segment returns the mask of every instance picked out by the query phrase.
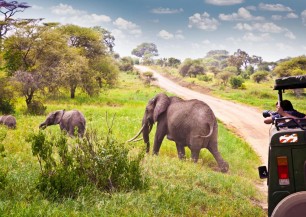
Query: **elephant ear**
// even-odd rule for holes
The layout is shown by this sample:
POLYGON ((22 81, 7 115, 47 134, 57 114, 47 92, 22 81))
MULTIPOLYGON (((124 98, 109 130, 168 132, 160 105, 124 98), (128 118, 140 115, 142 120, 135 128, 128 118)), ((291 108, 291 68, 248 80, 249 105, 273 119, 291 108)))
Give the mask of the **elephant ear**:
POLYGON ((65 110, 58 110, 60 111, 56 111, 54 115, 54 124, 59 124, 63 116, 65 110))
POLYGON ((170 103, 170 100, 168 96, 162 93, 160 94, 158 94, 155 99, 156 103, 155 101, 155 106, 154 110, 153 117, 154 122, 156 122, 160 114, 161 114, 166 111, 170 103))

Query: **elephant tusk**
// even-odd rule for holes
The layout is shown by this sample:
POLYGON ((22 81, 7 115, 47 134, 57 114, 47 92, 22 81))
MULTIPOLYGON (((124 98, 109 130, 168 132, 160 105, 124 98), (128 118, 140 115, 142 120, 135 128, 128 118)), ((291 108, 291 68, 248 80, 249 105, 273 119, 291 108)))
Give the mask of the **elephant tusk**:
MULTIPOLYGON (((137 135, 127 141, 127 142, 131 142, 135 140, 142 132, 145 126, 146 125, 143 125, 139 132, 138 131, 137 135)), ((138 140, 137 139, 137 141, 138 141, 138 140)))

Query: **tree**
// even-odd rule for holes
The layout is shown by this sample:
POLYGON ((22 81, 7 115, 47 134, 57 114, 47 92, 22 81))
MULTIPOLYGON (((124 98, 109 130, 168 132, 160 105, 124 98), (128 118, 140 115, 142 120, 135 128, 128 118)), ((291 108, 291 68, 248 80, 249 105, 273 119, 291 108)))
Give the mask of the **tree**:
POLYGON ((32 7, 26 4, 28 3, 23 2, 19 3, 18 1, 8 1, 0 0, 0 13, 3 14, 3 20, 0 21, 0 45, 2 50, 2 43, 5 36, 15 23, 16 24, 18 20, 13 19, 13 17, 16 13, 21 12, 30 7, 32 7))
POLYGON ((91 62, 91 69, 95 71, 96 76, 95 78, 98 82, 100 88, 113 87, 117 82, 119 74, 119 70, 118 66, 111 57, 105 56, 101 56, 98 58, 93 62, 91 62))
POLYGON ((13 78, 15 82, 17 82, 15 86, 21 95, 25 97, 26 104, 29 110, 31 103, 32 103, 36 92, 40 89, 42 89, 43 85, 42 79, 42 75, 39 74, 35 72, 17 71, 16 71, 13 78))
POLYGON ((112 33, 107 30, 101 27, 97 26, 95 27, 93 27, 93 29, 99 32, 103 35, 103 41, 105 46, 108 47, 110 53, 113 53, 113 49, 115 45, 114 40, 115 42, 115 37, 112 35, 110 34, 112 33))
POLYGON ((248 62, 249 64, 250 59, 249 55, 246 52, 239 49, 233 54, 234 55, 229 56, 228 61, 229 65, 234 66, 237 68, 238 74, 242 73, 241 72, 241 68, 243 65, 245 69, 246 69, 248 62))
POLYGON ((119 67, 121 71, 133 71, 134 62, 132 58, 130 57, 123 57, 122 59, 121 57, 120 65, 119 67))
POLYGON ((196 77, 197 75, 204 74, 205 70, 203 64, 202 66, 201 60, 197 59, 199 60, 186 59, 181 66, 179 72, 183 77, 187 76, 192 77, 196 77))
POLYGON ((298 75, 305 75, 306 73, 306 56, 299 56, 286 61, 280 63, 274 68, 273 72, 277 74, 280 77, 284 77, 298 75))
POLYGON ((82 50, 82 55, 84 55, 88 58, 92 59, 100 55, 105 55, 106 53, 106 49, 103 42, 103 37, 102 33, 92 29, 69 24, 70 25, 65 25, 61 27, 60 28, 63 34, 67 36, 67 42, 70 47, 74 47, 79 48, 82 50))
POLYGON ((13 96, 14 96, 12 89, 9 87, 9 83, 10 83, 8 78, 0 78, 0 112, 4 114, 9 114, 14 112, 13 96))
POLYGON ((217 79, 218 77, 221 81, 221 85, 222 83, 225 87, 226 86, 230 78, 230 77, 234 75, 232 72, 227 71, 223 71, 221 72, 217 75, 217 79))
POLYGON ((33 104, 34 97, 38 92, 43 91, 45 87, 56 86, 59 76, 55 76, 56 72, 54 69, 58 65, 62 55, 64 54, 65 42, 62 38, 62 36, 49 27, 38 25, 37 21, 21 25, 15 29, 14 34, 7 38, 4 43, 4 58, 6 61, 6 67, 9 76, 12 76, 17 83, 17 91, 25 97, 27 106, 29 110, 33 104))
POLYGON ((169 57, 171 58, 168 58, 167 64, 168 66, 177 68, 181 63, 181 60, 177 59, 173 57, 169 57))
POLYGON ((157 46, 153 43, 143 43, 139 45, 134 49, 132 50, 131 54, 136 56, 142 58, 144 62, 146 62, 150 63, 152 58, 159 55, 158 53, 157 46))
POLYGON ((252 79, 257 83, 261 83, 259 82, 264 81, 268 79, 268 77, 269 73, 266 71, 259 71, 255 72, 252 76, 252 79))

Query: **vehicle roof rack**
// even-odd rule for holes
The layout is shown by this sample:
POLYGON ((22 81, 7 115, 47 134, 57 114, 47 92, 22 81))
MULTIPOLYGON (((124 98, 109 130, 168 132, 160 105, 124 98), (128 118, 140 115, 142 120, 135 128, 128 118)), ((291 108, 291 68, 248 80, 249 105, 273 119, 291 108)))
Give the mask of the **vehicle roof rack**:
POLYGON ((306 88, 306 75, 298 75, 300 76, 295 76, 283 77, 275 80, 274 90, 278 90, 293 89, 302 88, 306 88))
POLYGON ((282 101, 282 91, 286 90, 287 89, 291 89, 306 88, 306 75, 300 75, 298 76, 292 76, 279 78, 275 80, 274 90, 278 90, 278 100, 279 102, 282 101))

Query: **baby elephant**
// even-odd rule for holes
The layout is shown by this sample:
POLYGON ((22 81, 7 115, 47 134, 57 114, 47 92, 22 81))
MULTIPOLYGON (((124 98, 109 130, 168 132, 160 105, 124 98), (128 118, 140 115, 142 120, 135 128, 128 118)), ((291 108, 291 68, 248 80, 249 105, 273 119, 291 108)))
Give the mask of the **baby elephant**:
POLYGON ((14 116, 10 115, 2 115, 4 116, 0 116, 0 124, 3 124, 12 129, 15 129, 16 127, 16 120, 14 116))
POLYGON ((83 114, 80 111, 76 110, 67 111, 63 110, 56 110, 58 111, 51 112, 47 117, 45 121, 39 125, 39 128, 44 129, 48 126, 53 125, 59 124, 60 125, 60 129, 65 131, 69 133, 70 136, 74 136, 75 128, 77 128, 78 135, 79 137, 83 137, 85 131, 86 121, 83 114))

